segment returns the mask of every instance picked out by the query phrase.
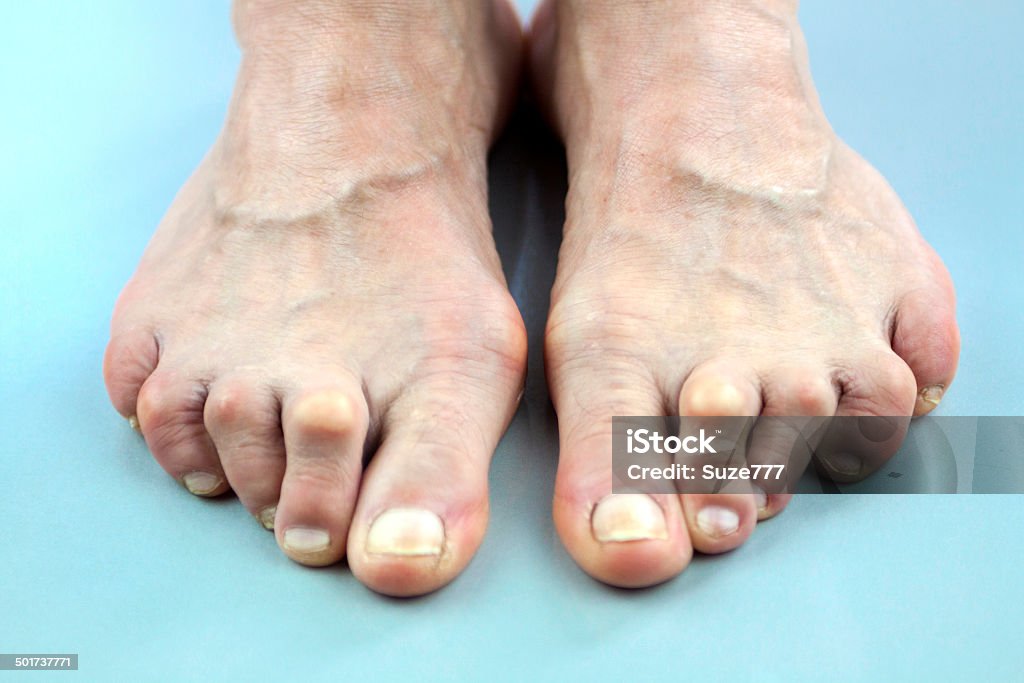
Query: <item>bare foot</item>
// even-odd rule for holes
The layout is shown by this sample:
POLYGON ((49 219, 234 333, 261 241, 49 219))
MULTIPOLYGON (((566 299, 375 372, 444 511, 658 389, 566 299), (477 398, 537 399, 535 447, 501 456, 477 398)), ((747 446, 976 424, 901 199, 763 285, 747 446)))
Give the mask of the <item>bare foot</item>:
POLYGON ((793 2, 686 2, 634 5, 607 0, 564 0, 542 7, 532 27, 532 67, 540 94, 566 143, 570 178, 567 217, 546 337, 547 372, 559 420, 561 450, 554 502, 555 525, 573 558, 594 577, 621 586, 651 585, 678 574, 696 551, 718 553, 740 546, 761 520, 779 512, 789 499, 782 495, 610 496, 610 418, 614 415, 920 415, 934 408, 952 381, 960 348, 949 275, 883 177, 834 135, 818 103, 793 2))
POLYGON ((524 327, 506 287, 492 240, 486 202, 486 150, 513 93, 520 59, 520 28, 504 2, 284 3, 239 2, 233 15, 244 58, 223 132, 170 209, 116 305, 104 370, 114 407, 139 426, 158 463, 197 496, 219 495, 231 488, 292 559, 307 565, 328 565, 346 556, 354 574, 372 589, 395 595, 421 594, 446 584, 464 568, 482 539, 488 514, 487 471, 490 457, 515 408, 527 357, 524 327), (364 449, 377 449, 364 470, 364 449))

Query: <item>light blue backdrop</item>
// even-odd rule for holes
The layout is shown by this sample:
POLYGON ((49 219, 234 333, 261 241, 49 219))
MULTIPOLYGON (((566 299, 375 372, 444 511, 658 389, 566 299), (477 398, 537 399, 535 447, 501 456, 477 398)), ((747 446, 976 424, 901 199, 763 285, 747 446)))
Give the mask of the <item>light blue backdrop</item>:
MULTIPOLYGON (((1018 680, 1024 664, 1021 571, 1024 554, 1024 499, 1017 497, 798 497, 784 516, 760 527, 747 546, 725 557, 697 559, 682 577, 657 589, 627 593, 592 582, 575 567, 553 535, 549 510, 556 449, 537 356, 565 185, 558 152, 522 118, 493 155, 492 209, 506 270, 531 331, 534 351, 527 400, 496 457, 492 478, 493 520, 481 552, 463 577, 443 592, 410 602, 382 598, 361 587, 344 569, 307 570, 288 562, 234 500, 196 501, 166 477, 107 403, 99 372, 111 306, 163 211, 217 132, 237 64, 225 3, 208 1, 8 3, 0 36, 0 137, 5 161, 0 167, 0 364, 0 483, 0 652, 80 652, 79 680, 358 680, 359 676, 584 679, 672 678, 1018 680)), ((960 376, 942 408, 947 415, 1022 414, 1024 195, 1024 64, 1020 44, 1024 7, 1020 2, 884 1, 836 2, 808 1, 802 11, 821 95, 836 128, 888 176, 948 264, 958 285, 964 345, 960 376)))

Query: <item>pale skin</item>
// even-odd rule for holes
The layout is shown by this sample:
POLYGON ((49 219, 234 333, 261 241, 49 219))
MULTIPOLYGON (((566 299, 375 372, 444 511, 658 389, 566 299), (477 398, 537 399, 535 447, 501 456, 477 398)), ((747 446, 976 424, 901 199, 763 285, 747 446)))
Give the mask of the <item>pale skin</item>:
POLYGON ((612 495, 607 453, 612 415, 920 415, 934 408, 953 379, 959 347, 951 279, 885 180, 834 135, 817 101, 793 2, 758 1, 647 3, 565 0, 541 6, 524 43, 516 17, 503 2, 237 2, 233 18, 244 57, 230 109, 218 140, 168 211, 116 306, 104 371, 113 406, 140 428, 157 462, 197 496, 233 492, 293 560, 318 567, 346 559, 354 575, 372 589, 397 596, 435 591, 458 575, 479 546, 488 520, 487 471, 491 456, 517 405, 526 370, 526 333, 494 252, 486 203, 486 154, 513 99, 524 63, 542 105, 566 143, 570 176, 566 226, 545 341, 546 367, 561 434, 553 518, 567 550, 588 574, 618 586, 651 586, 683 571, 695 550, 715 554, 737 547, 789 501, 787 495, 612 495))

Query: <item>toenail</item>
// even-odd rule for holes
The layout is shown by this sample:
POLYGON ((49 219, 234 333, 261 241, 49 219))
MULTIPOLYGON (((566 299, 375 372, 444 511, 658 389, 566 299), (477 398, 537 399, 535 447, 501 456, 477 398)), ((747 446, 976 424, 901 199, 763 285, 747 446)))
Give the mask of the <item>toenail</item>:
POLYGON ((258 513, 258 518, 263 527, 268 530, 274 530, 274 523, 277 509, 275 505, 269 507, 265 508, 258 513))
POLYGON ((376 554, 401 555, 412 556, 441 554, 445 538, 444 526, 440 517, 431 511, 420 508, 392 508, 380 514, 371 525, 366 539, 366 552, 376 554))
POLYGON ((142 431, 141 430, 140 425, 137 415, 130 415, 127 419, 130 428, 138 432, 142 431))
POLYGON ((919 395, 922 401, 929 404, 933 407, 938 406, 942 399, 944 392, 944 387, 940 385, 932 385, 921 390, 919 395))
POLYGON ((757 509, 762 512, 766 511, 768 506, 768 500, 766 492, 758 486, 752 484, 751 487, 757 509))
POLYGON ((591 517, 592 533, 598 542, 622 542, 657 539, 665 539, 668 535, 663 509, 649 496, 640 494, 614 494, 606 497, 597 504, 591 517))
POLYGON ((860 474, 862 467, 862 459, 854 455, 840 452, 830 455, 826 460, 829 467, 839 474, 846 476, 854 477, 860 474))
POLYGON ((222 480, 219 476, 207 472, 195 471, 184 475, 182 479, 185 486, 193 495, 206 495, 214 491, 221 486, 222 480))
POLYGON ((738 530, 740 522, 740 516, 733 510, 726 507, 710 505, 703 508, 698 512, 696 519, 697 525, 701 531, 709 536, 718 537, 730 535, 738 530))
POLYGON ((326 550, 330 543, 330 537, 327 531, 318 528, 298 527, 293 527, 286 530, 283 535, 283 545, 286 550, 304 554, 320 552, 326 550))

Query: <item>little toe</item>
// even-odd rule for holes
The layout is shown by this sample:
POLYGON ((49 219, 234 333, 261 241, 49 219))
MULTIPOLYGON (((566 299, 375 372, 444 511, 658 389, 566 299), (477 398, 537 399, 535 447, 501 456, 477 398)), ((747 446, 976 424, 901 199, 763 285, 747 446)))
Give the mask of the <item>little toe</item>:
POLYGON ((104 358, 103 375, 108 394, 116 410, 127 419, 133 428, 139 430, 137 403, 139 391, 147 379, 157 366, 159 353, 156 340, 149 330, 137 329, 130 332, 121 332, 113 334, 107 346, 104 358))
POLYGON ((842 393, 836 412, 837 419, 831 422, 817 449, 817 455, 827 473, 838 482, 852 482, 861 480, 875 471, 897 452, 906 435, 917 397, 916 379, 907 364, 891 351, 885 350, 864 357, 852 367, 858 368, 841 374, 842 393))
POLYGON ((955 315, 955 302, 951 283, 944 286, 916 290, 904 297, 899 306, 892 342, 893 349, 909 366, 916 378, 917 392, 913 414, 918 417, 927 414, 937 407, 954 378, 960 351, 960 337, 955 315))

